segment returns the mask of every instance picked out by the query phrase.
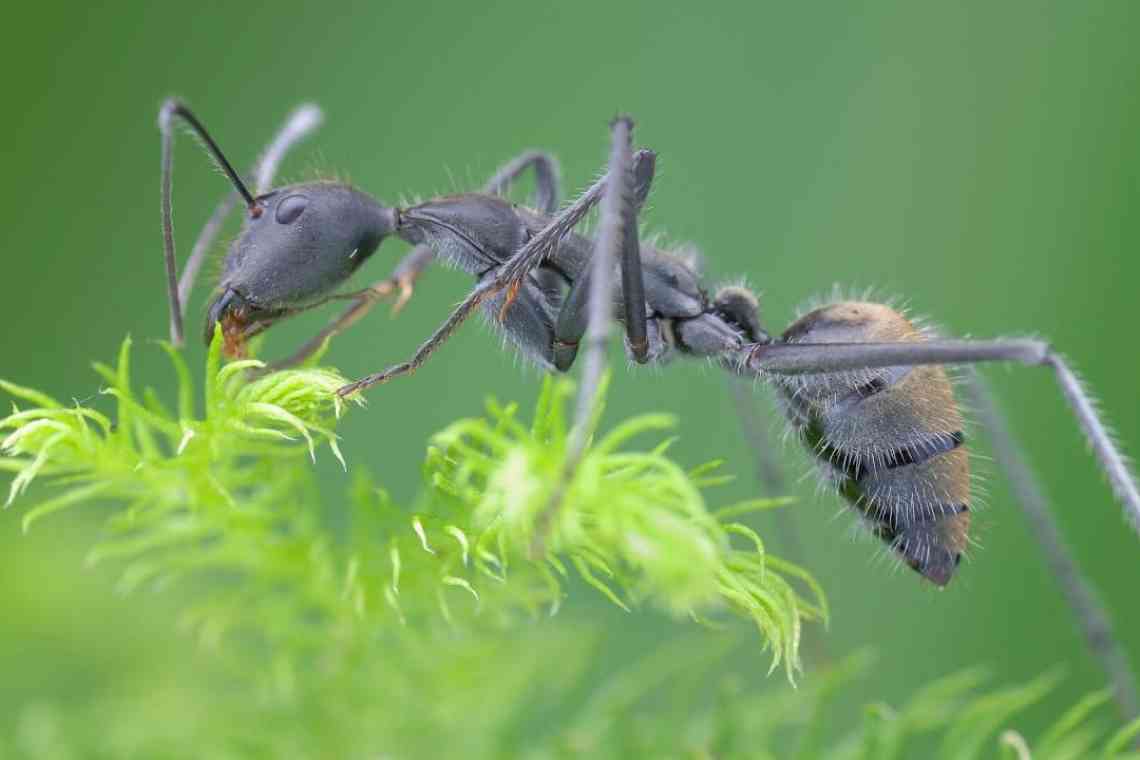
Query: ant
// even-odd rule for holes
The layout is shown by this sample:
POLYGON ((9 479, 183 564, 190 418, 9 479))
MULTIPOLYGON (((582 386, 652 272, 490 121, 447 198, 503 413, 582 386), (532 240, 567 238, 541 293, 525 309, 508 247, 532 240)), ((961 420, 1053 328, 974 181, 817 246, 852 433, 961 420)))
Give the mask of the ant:
POLYGON ((353 187, 337 182, 313 182, 271 188, 276 168, 289 148, 317 126, 321 114, 311 105, 298 110, 262 156, 251 193, 195 114, 173 98, 162 105, 162 215, 173 343, 183 342, 183 307, 205 253, 237 198, 247 208, 242 231, 230 246, 206 321, 207 342, 220 325, 227 355, 242 355, 246 340, 280 320, 339 298, 353 301, 337 319, 277 367, 297 364, 360 318, 382 297, 397 295, 396 310, 407 301, 420 274, 435 258, 474 277, 477 285, 409 360, 344 386, 337 393, 349 395, 415 371, 479 308, 525 356, 546 370, 568 371, 583 346, 585 365, 567 469, 543 518, 548 525, 586 443, 586 424, 604 370, 606 335, 615 315, 624 328, 626 350, 634 361, 660 363, 676 355, 710 358, 732 373, 773 383, 792 428, 810 448, 822 475, 899 558, 938 587, 950 582, 967 546, 970 517, 970 475, 961 415, 945 366, 1001 361, 1049 367, 1134 527, 1140 532, 1140 495, 1134 478, 1077 376, 1048 343, 1038 340, 946 340, 929 333, 886 304, 844 300, 812 310, 775 337, 762 328, 758 298, 743 287, 725 287, 710 295, 702 286, 693 264, 638 237, 637 219, 654 179, 656 153, 632 148, 632 121, 622 116, 611 123, 611 150, 605 174, 570 204, 560 209, 557 162, 546 153, 531 150, 503 166, 479 192, 438 197, 407 207, 388 207, 353 187), (234 187, 202 232, 179 282, 171 220, 173 120, 181 119, 197 134, 234 187), (392 235, 415 246, 387 278, 360 292, 334 293, 392 235), (528 169, 537 177, 535 207, 516 206, 501 196, 528 169), (573 231, 593 207, 600 206, 598 234, 591 239, 573 231))

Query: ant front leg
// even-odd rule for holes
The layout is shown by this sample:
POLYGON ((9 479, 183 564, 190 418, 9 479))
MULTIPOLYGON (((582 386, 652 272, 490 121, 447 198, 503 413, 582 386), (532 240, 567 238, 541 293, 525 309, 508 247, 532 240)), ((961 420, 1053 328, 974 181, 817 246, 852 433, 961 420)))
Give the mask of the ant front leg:
POLYGON ((170 314, 170 326, 171 342, 176 348, 183 345, 183 305, 180 297, 173 226, 172 196, 173 151, 174 145, 174 122, 180 121, 193 130, 223 171, 245 203, 252 219, 261 216, 262 209, 243 181, 200 120, 185 104, 175 98, 169 98, 161 107, 158 122, 161 135, 161 186, 160 197, 165 263, 170 314))
POLYGON ((176 346, 182 346, 185 306, 204 260, 230 211, 239 199, 244 201, 252 218, 256 218, 261 212, 257 197, 268 191, 280 164, 291 148, 319 126, 323 118, 320 108, 310 104, 303 105, 295 110, 262 154, 254 170, 256 181, 252 194, 202 123, 188 107, 179 100, 172 98, 164 103, 159 112, 159 127, 162 135, 161 186, 161 208, 168 293, 171 314, 170 325, 171 341, 176 346), (180 277, 177 270, 172 217, 172 188, 174 125, 175 120, 183 122, 194 131, 230 180, 235 189, 223 198, 200 233, 180 277))

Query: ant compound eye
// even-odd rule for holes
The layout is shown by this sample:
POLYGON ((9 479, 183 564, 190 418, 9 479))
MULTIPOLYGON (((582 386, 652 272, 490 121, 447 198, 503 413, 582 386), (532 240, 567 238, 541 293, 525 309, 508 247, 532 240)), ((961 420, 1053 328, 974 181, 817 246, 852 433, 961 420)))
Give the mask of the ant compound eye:
POLYGON ((295 221, 307 207, 309 200, 306 196, 297 194, 284 197, 277 205, 275 215, 276 221, 281 224, 289 224, 295 221))

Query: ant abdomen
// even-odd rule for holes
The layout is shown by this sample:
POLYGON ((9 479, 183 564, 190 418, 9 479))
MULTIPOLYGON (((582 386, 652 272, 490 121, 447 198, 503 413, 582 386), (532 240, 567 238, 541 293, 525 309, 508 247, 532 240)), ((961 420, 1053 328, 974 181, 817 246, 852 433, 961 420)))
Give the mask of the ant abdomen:
MULTIPOLYGON (((874 532, 911 567, 941 587, 950 581, 966 547, 969 522, 969 465, 962 432, 962 418, 954 398, 951 382, 942 366, 928 365, 821 374, 801 374, 775 378, 790 421, 814 454, 825 477, 864 518, 874 532)), ((841 302, 810 311, 787 329, 781 340, 790 343, 924 342, 926 335, 898 311, 879 303, 841 302)))

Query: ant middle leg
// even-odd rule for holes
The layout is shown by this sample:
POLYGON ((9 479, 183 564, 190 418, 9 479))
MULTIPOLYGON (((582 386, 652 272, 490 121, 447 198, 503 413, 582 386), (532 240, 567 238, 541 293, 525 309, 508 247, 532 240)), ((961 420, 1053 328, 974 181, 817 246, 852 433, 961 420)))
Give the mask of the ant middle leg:
POLYGON ((535 208, 546 215, 553 215, 557 210, 560 200, 560 176, 558 162, 553 156, 545 152, 536 150, 527 150, 499 168, 485 184, 482 191, 488 194, 504 195, 518 178, 529 169, 533 169, 535 176, 535 208))
MULTIPOLYGON (((622 191, 617 197, 619 219, 613 220, 622 226, 619 257, 622 287, 622 303, 626 335, 631 354, 638 363, 645 363, 649 357, 649 343, 647 335, 647 310, 637 217, 649 193, 655 169, 654 154, 646 152, 646 157, 638 164, 634 164, 635 175, 632 183, 621 183, 622 191)), ((594 261, 603 245, 600 236, 593 252, 579 276, 572 284, 561 306, 555 326, 553 351, 554 363, 558 371, 567 371, 572 365, 577 355, 580 340, 586 332, 590 318, 589 301, 594 290, 593 283, 599 270, 594 261)), ((602 297, 613 297, 603 288, 602 297)), ((601 266, 613 266, 611 261, 601 266)))
POLYGON ((244 182, 198 117, 186 105, 176 98, 169 98, 160 109, 158 122, 161 135, 161 173, 160 202, 163 237, 163 249, 170 314, 170 327, 171 343, 176 347, 183 346, 183 308, 180 293, 173 226, 172 191, 173 157, 176 121, 181 122, 195 133, 230 181, 234 189, 243 198, 252 219, 260 216, 262 210, 244 182))

